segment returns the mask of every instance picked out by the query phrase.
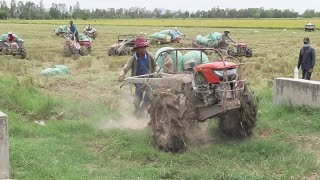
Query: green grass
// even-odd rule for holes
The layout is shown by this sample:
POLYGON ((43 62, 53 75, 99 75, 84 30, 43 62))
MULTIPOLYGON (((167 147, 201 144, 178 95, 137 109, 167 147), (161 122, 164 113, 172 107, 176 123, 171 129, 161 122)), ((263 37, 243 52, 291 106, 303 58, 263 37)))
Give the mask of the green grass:
MULTIPOLYGON (((153 144, 151 132, 148 128, 137 130, 104 129, 98 126, 100 121, 119 120, 132 108, 132 89, 128 87, 119 88, 120 84, 116 82, 118 72, 129 57, 107 57, 106 48, 115 42, 119 34, 140 34, 144 32, 150 34, 163 28, 161 22, 155 27, 119 26, 127 20, 105 20, 98 26, 99 36, 94 43, 92 55, 75 60, 63 57, 62 50, 65 40, 53 35, 53 29, 63 21, 16 21, 15 24, 3 23, 0 27, 1 32, 13 31, 22 37, 28 50, 28 60, 26 61, 7 56, 0 56, 0 109, 9 115, 11 179, 241 179, 319 179, 320 175, 319 145, 320 133, 319 111, 307 108, 293 108, 289 106, 272 107, 272 82, 275 77, 292 77, 303 37, 310 36, 314 48, 319 49, 319 33, 307 33, 297 30, 243 29, 239 28, 231 29, 233 38, 240 42, 247 42, 254 52, 254 57, 242 61, 246 63, 243 73, 260 99, 259 122, 252 138, 240 141, 225 138, 220 133, 214 120, 206 124, 205 140, 191 143, 185 153, 175 155, 159 151, 153 144), (43 68, 50 67, 56 64, 64 64, 70 67, 72 75, 57 77, 43 77, 39 74, 43 68), (39 126, 33 122, 45 120, 46 126, 39 126), (65 112, 63 119, 56 118, 61 112, 65 112), (104 26, 103 22, 113 24, 112 26, 104 26)), ((190 28, 180 28, 189 38, 202 34, 224 30, 217 28, 190 28)), ((320 80, 319 67, 318 62, 312 79, 320 80)), ((79 21, 77 28, 81 28, 80 24, 86 24, 88 21, 79 21)), ((150 47, 150 52, 155 52, 159 47, 150 47)), ((185 40, 185 47, 189 47, 191 41, 185 40)), ((186 26, 195 26, 190 22, 185 20, 186 26)), ((131 19, 126 21, 134 23, 131 19)), ((136 22, 142 23, 143 19, 136 22)), ((291 20, 295 23, 299 20, 291 20)))
MULTIPOLYGON (((310 152, 306 151, 293 141, 287 141, 288 137, 299 135, 310 135, 319 133, 320 125, 318 120, 319 112, 306 109, 293 109, 285 106, 280 108, 272 107, 270 91, 259 94, 261 109, 256 135, 250 139, 241 141, 226 139, 217 132, 216 124, 212 122, 208 130, 208 134, 217 136, 214 141, 206 145, 199 143, 189 145, 187 153, 176 155, 162 152, 154 148, 150 130, 146 129, 139 131, 112 130, 106 131, 94 129, 92 125, 92 119, 80 120, 54 120, 46 121, 46 126, 40 126, 32 122, 36 116, 29 116, 23 112, 28 110, 31 115, 41 114, 45 117, 50 116, 37 109, 57 110, 55 99, 43 94, 30 85, 16 85, 15 79, 9 78, 0 78, 2 90, 4 85, 19 89, 16 91, 6 91, 1 98, 3 104, 11 103, 5 111, 9 116, 11 178, 16 179, 128 179, 270 179, 287 179, 291 178, 299 179, 310 175, 319 168, 315 156, 310 152), (267 128, 277 129, 276 133, 264 138, 259 137, 259 132, 267 128), (19 93, 23 96, 21 101, 15 98, 14 93, 19 93), (29 108, 32 103, 34 108, 29 108), (300 121, 302 116, 305 121, 300 121)), ((61 102, 59 106, 67 106, 70 104, 61 102)))

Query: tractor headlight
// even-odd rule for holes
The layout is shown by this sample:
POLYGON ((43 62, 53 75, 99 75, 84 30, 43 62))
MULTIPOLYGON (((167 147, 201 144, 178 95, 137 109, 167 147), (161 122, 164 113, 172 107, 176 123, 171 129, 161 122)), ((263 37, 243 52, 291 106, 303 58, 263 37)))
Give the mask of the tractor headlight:
MULTIPOLYGON (((227 75, 226 73, 227 77, 228 75, 228 80, 231 81, 236 79, 237 70, 235 69, 230 69, 226 70, 227 75)), ((224 77, 224 72, 226 71, 222 70, 215 70, 213 71, 215 75, 217 75, 220 79, 222 81, 224 77)))

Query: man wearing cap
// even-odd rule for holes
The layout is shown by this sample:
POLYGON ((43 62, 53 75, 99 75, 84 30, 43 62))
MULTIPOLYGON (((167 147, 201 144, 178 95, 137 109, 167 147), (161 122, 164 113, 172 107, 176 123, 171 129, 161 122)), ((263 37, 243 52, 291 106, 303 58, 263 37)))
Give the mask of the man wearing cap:
MULTIPOLYGON (((145 48, 149 47, 147 41, 144 37, 140 37, 135 40, 135 45, 133 49, 135 53, 127 62, 119 76, 118 81, 120 82, 124 81, 125 77, 125 76, 130 69, 131 69, 131 76, 139 76, 149 74, 151 74, 155 75, 159 71, 159 67, 153 55, 145 50, 147 49, 145 48)), ((135 113, 139 118, 142 114, 147 108, 149 106, 150 96, 151 95, 148 87, 142 84, 135 84, 136 89, 135 90, 135 100, 134 98, 135 113)))
POLYGON ((310 80, 312 75, 313 69, 315 65, 316 54, 315 53, 315 49, 311 48, 310 45, 310 39, 307 37, 303 39, 304 46, 300 51, 300 52, 297 69, 298 68, 299 70, 301 66, 302 72, 302 78, 306 80, 310 80))
POLYGON ((70 31, 72 34, 71 40, 72 39, 73 41, 75 37, 77 43, 78 42, 79 42, 78 30, 77 29, 73 22, 74 21, 70 21, 70 31))
POLYGON ((5 44, 8 49, 11 47, 13 51, 14 50, 16 53, 18 50, 18 45, 16 41, 16 37, 14 36, 12 32, 10 32, 8 33, 7 42, 6 40, 5 44))
POLYGON ((231 42, 236 44, 236 42, 231 39, 229 35, 231 33, 229 32, 231 31, 228 30, 224 31, 224 33, 222 37, 223 42, 227 43, 231 42))

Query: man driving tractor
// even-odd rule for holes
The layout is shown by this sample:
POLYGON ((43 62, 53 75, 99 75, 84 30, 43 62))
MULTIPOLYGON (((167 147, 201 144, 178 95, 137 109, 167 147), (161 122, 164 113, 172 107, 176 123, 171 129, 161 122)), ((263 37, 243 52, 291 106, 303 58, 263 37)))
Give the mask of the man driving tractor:
POLYGON ((171 32, 172 40, 177 42, 178 44, 180 40, 179 37, 183 35, 180 31, 179 32, 177 27, 174 27, 176 28, 172 31, 171 32))
POLYGON ((89 24, 90 25, 86 26, 85 30, 87 31, 91 31, 92 30, 92 26, 89 24))
POLYGON ((78 31, 76 27, 73 22, 74 21, 70 21, 70 31, 72 36, 71 37, 72 40, 76 39, 76 42, 79 42, 79 38, 78 31))
POLYGON ((18 45, 16 41, 16 37, 12 34, 14 33, 10 32, 8 34, 7 41, 5 42, 5 46, 6 44, 7 49, 11 49, 15 52, 17 52, 19 47, 18 46, 18 45))
POLYGON ((230 32, 231 31, 228 30, 224 31, 224 33, 222 37, 223 42, 228 43, 230 43, 231 42, 236 44, 237 43, 233 40, 232 40, 230 36, 229 37, 230 32))
MULTIPOLYGON (((155 77, 158 71, 159 71, 159 67, 154 57, 151 53, 147 52, 147 47, 149 47, 146 38, 142 37, 138 37, 135 41, 135 45, 132 50, 136 52, 135 53, 127 62, 119 76, 118 81, 120 82, 124 81, 125 77, 125 76, 130 69, 131 69, 131 76, 138 76, 151 74, 155 77)), ((150 89, 150 88, 142 84, 135 84, 135 97, 134 102, 135 110, 134 112, 137 117, 141 117, 146 110, 148 108, 151 96, 150 89)))

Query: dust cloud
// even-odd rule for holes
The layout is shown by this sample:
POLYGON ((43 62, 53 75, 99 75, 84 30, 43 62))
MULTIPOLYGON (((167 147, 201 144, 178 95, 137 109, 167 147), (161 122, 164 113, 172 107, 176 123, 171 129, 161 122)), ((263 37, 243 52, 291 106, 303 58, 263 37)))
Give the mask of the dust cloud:
POLYGON ((144 129, 148 127, 149 119, 147 112, 145 112, 143 118, 136 118, 133 112, 134 110, 133 100, 134 102, 134 89, 132 86, 122 87, 119 97, 119 103, 118 110, 120 113, 120 117, 115 119, 109 118, 101 118, 101 120, 94 124, 95 129, 106 130, 116 129, 127 130, 140 130, 144 129))
POLYGON ((140 130, 145 128, 148 126, 148 122, 147 118, 143 118, 139 119, 134 116, 132 112, 131 114, 122 114, 120 118, 118 119, 106 119, 99 122, 94 125, 95 127, 96 128, 102 130, 118 129, 125 130, 140 130))

